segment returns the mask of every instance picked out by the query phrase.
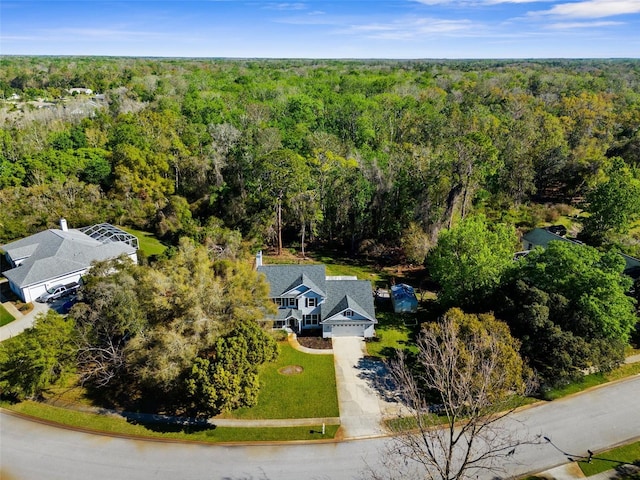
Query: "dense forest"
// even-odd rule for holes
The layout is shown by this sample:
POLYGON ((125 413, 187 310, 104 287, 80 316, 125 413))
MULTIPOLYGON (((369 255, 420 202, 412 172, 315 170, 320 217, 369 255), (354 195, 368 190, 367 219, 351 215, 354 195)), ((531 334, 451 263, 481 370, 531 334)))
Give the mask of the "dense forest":
MULTIPOLYGON (((297 245, 310 241, 333 245, 352 253, 373 253, 401 244, 410 261, 421 263, 440 230, 472 212, 482 212, 489 218, 528 228, 567 212, 567 204, 583 208, 585 197, 614 170, 637 182, 640 144, 640 61, 417 61, 165 60, 161 59, 4 57, 1 62, 0 87, 3 97, 0 161, 0 243, 52 226, 64 215, 74 227, 104 221, 151 230, 171 242, 184 235, 201 240, 208 226, 233 230, 261 245, 297 245), (69 90, 92 89, 91 95, 69 90)), ((614 223, 598 224, 592 235, 638 254, 637 238, 621 237, 631 219, 624 215, 614 223)))
MULTIPOLYGON (((522 354, 548 385, 575 379, 588 369, 607 370, 621 362, 637 321, 631 280, 621 274, 624 267, 619 251, 640 257, 640 62, 633 60, 462 61, 373 61, 3 57, 0 72, 0 244, 55 226, 64 216, 73 228, 104 222, 151 231, 172 246, 164 257, 134 265, 98 265, 69 316, 74 320, 72 356, 73 368, 92 386, 121 385, 110 391, 175 399, 174 410, 209 414, 255 402, 256 366, 275 357, 274 343, 256 326, 268 304, 264 284, 239 259, 260 248, 326 247, 379 262, 424 264, 438 285, 440 308, 461 307, 470 312, 493 312, 507 323, 522 346, 522 354), (562 221, 587 246, 558 244, 513 263, 521 232, 562 221), (243 293, 235 305, 224 292, 241 287, 243 293), (95 352, 110 348, 107 358, 95 352)), ((5 358, 12 359, 40 337, 32 330, 5 358)), ((62 319, 42 318, 42 331, 60 330, 62 319)), ((33 394, 33 381, 17 390, 18 396, 33 394)), ((55 370, 63 371, 71 362, 57 357, 55 370)))

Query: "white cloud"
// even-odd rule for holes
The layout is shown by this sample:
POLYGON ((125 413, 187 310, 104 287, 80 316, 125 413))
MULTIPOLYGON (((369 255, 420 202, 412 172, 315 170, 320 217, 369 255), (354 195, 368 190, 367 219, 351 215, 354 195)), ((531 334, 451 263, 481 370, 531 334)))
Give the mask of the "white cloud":
POLYGON ((546 26, 546 28, 551 29, 563 30, 567 29, 593 28, 615 26, 623 25, 623 22, 607 21, 600 21, 596 22, 562 22, 554 23, 550 25, 546 26))
POLYGON ((377 39, 396 40, 405 40, 436 35, 445 35, 451 33, 459 35, 466 31, 470 31, 478 26, 469 20, 453 20, 429 18, 421 18, 389 23, 373 23, 369 24, 353 25, 341 33, 358 34, 362 34, 369 38, 377 39))
POLYGON ((553 15, 574 18, 601 18, 620 15, 640 13, 640 0, 587 0, 573 3, 564 3, 553 6, 550 10, 535 12, 530 12, 530 15, 553 15))
POLYGON ((303 10, 307 8, 306 4, 299 2, 293 3, 271 3, 267 4, 264 8, 266 9, 275 10, 287 11, 296 10, 303 10))

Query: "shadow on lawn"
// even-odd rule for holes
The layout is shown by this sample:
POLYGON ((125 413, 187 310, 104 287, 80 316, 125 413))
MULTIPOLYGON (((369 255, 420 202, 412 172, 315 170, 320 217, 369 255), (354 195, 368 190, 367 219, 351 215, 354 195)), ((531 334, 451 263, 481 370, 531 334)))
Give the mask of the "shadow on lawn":
POLYGON ((145 414, 130 412, 122 412, 122 416, 126 419, 128 423, 142 426, 147 429, 155 432, 166 433, 193 433, 217 429, 216 425, 208 423, 207 419, 199 419, 187 417, 178 417, 155 414, 145 414))

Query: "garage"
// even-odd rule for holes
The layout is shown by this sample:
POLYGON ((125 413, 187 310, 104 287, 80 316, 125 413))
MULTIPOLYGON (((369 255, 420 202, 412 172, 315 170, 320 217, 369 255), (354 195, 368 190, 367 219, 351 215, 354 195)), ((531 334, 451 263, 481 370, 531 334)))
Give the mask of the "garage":
POLYGON ((354 336, 363 337, 365 324, 343 324, 341 325, 332 325, 332 336, 337 337, 354 336))

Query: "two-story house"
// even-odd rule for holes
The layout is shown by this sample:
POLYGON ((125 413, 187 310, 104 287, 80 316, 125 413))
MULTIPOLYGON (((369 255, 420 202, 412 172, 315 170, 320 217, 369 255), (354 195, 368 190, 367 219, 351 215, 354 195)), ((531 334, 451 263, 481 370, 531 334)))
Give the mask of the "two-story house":
POLYGON ((260 253, 257 259, 257 270, 265 275, 270 287, 270 297, 278 307, 278 312, 272 319, 275 328, 288 328, 297 332, 313 329, 321 330, 324 338, 347 336, 374 337, 376 322, 373 295, 370 282, 351 277, 338 277, 326 276, 325 265, 262 265, 260 253))

